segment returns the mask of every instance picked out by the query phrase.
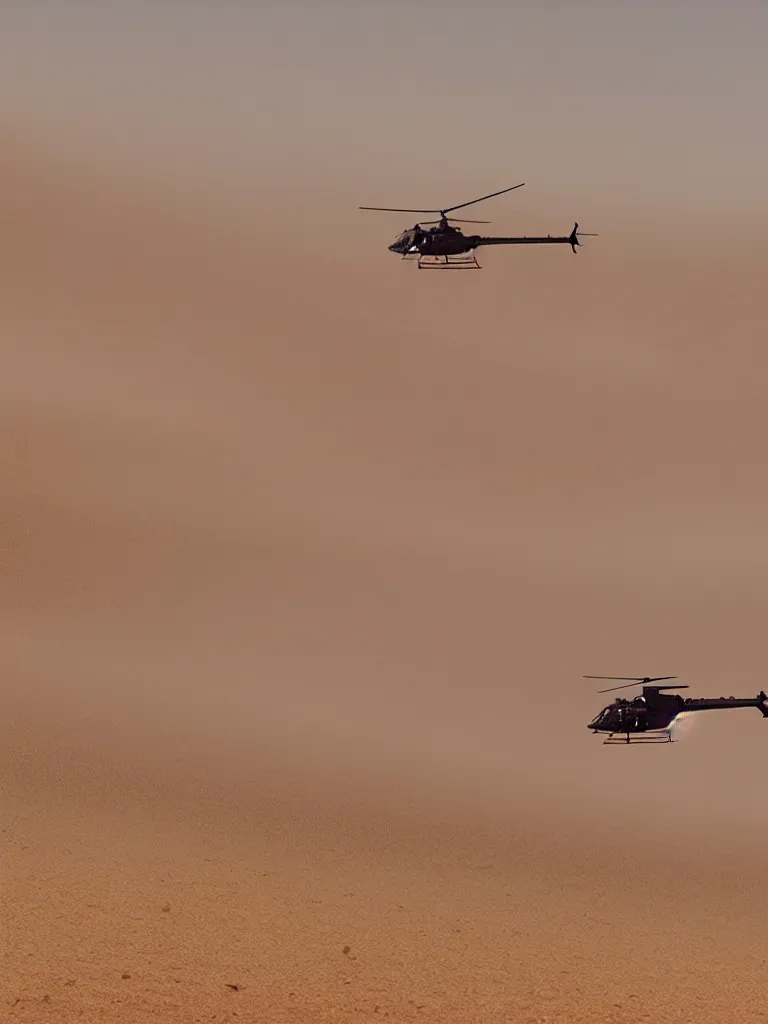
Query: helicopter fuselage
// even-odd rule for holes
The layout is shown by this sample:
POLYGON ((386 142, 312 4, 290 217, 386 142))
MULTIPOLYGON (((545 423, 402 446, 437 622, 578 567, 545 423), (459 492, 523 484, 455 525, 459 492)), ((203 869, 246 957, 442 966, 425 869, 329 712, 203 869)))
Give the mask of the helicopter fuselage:
POLYGON ((678 715, 695 711, 732 709, 752 707, 759 709, 764 717, 768 718, 768 698, 762 690, 754 699, 729 697, 686 699, 677 694, 664 694, 654 687, 643 687, 643 695, 632 699, 616 698, 613 704, 606 706, 587 726, 592 732, 629 734, 667 730, 678 715))
POLYGON ((438 257, 456 256, 470 252, 482 246, 498 245, 545 244, 570 244, 574 252, 580 244, 577 223, 569 236, 538 236, 492 237, 476 235, 464 235, 461 230, 447 223, 430 228, 425 228, 418 224, 402 232, 388 249, 403 256, 418 252, 421 256, 438 257))
MULTIPOLYGON (((574 254, 581 243, 577 222, 569 236, 486 237, 478 235, 465 235, 449 222, 455 220, 467 223, 489 223, 485 221, 475 221, 449 217, 452 212, 518 189, 525 183, 516 185, 467 202, 440 209, 412 208, 390 208, 362 206, 358 209, 388 212, 439 214, 439 220, 427 221, 423 225, 418 223, 401 233, 388 249, 406 258, 416 255, 420 257, 437 258, 449 265, 452 257, 462 257, 480 246, 522 244, 569 244, 574 254)), ((468 263, 472 260, 453 260, 454 264, 468 263)))
POLYGON ((414 227, 405 231, 389 246, 389 250, 403 255, 417 251, 421 256, 447 256, 465 254, 478 246, 479 236, 466 236, 459 230, 449 225, 432 228, 424 228, 416 224, 414 227))

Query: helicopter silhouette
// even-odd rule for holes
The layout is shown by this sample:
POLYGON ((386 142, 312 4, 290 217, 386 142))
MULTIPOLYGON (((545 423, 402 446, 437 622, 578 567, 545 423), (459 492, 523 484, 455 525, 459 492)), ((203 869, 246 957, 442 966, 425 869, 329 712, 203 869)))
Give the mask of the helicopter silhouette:
POLYGON ((598 691, 604 693, 642 685, 642 695, 632 699, 616 698, 613 704, 607 705, 587 726, 595 733, 609 733, 605 744, 639 742, 649 743, 672 742, 671 726, 678 715, 695 711, 756 707, 762 714, 764 718, 768 718, 768 697, 762 689, 756 698, 721 697, 717 698, 684 698, 676 694, 665 694, 660 691, 684 689, 688 686, 660 686, 654 684, 678 677, 617 677, 588 675, 583 678, 610 680, 628 680, 627 684, 598 691))
POLYGON ((486 224, 491 222, 485 221, 464 220, 447 216, 452 212, 522 187, 524 183, 445 209, 418 209, 384 208, 363 206, 358 209, 378 211, 440 214, 439 220, 421 222, 402 232, 388 248, 391 252, 399 253, 403 259, 415 259, 419 269, 482 269, 473 252, 480 246, 499 245, 544 244, 569 244, 575 254, 584 233, 578 233, 578 222, 568 236, 549 236, 489 237, 477 235, 464 235, 461 229, 453 227, 452 223, 486 224))

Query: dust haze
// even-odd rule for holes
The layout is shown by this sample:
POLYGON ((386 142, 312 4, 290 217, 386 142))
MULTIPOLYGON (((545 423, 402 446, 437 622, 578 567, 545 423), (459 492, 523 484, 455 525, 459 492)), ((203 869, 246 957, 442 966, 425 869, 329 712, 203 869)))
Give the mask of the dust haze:
POLYGON ((450 4, 433 39, 429 3, 380 15, 344 6, 164 11, 111 14, 83 3, 37 15, 10 6, 0 180, 2 324, 2 778, 3 1020, 355 1020, 684 1021, 725 1024, 762 1019, 766 723, 752 710, 686 720, 675 746, 607 749, 585 727, 604 701, 582 674, 677 674, 693 696, 754 696, 765 684, 764 610, 768 588, 764 219, 755 169, 766 155, 745 122, 766 80, 754 43, 763 15, 610 15, 593 4, 580 19, 522 9, 519 23, 490 3, 474 28, 450 4), (582 250, 481 253, 482 273, 421 275, 386 250, 409 215, 360 213, 356 206, 455 203, 522 180, 527 187, 484 206, 499 232, 599 231, 582 250), (467 55, 467 77, 435 86, 440 54, 467 55), (499 125, 502 106, 523 81, 528 93, 513 127, 499 125), (534 57, 545 45, 564 59, 548 77, 534 57), (507 71, 493 57, 505 42, 516 57, 507 71), (403 73, 419 58, 423 88, 403 73))

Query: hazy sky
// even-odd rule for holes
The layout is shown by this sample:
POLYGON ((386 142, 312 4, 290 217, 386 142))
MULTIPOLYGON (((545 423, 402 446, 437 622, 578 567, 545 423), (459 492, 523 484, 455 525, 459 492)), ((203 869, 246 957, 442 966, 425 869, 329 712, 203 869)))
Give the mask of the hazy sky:
POLYGON ((766 300, 768 11, 766 0, 662 2, 423 2, 5 0, 0 21, 0 352, 0 632, 3 915, 13 937, 3 1000, 33 1021, 58 1010, 116 1020, 222 1018, 222 995, 252 1020, 360 1020, 360 1013, 448 1020, 597 1020, 715 1021, 756 1020, 765 922, 762 875, 741 873, 735 847, 748 845, 764 865, 768 828, 765 773, 768 725, 755 708, 688 719, 678 745, 605 747, 586 725, 611 697, 581 674, 677 675, 691 696, 753 696, 768 685, 768 441, 766 300), (424 275, 386 249, 414 214, 358 212, 358 205, 445 207, 523 181, 527 187, 477 209, 497 233, 599 232, 576 257, 567 246, 481 249, 482 273, 424 275))
POLYGON ((607 213, 680 213, 680 218, 763 217, 767 144, 762 125, 768 81, 763 45, 768 34, 768 8, 758 2, 616 3, 333 3, 99 4, 78 2, 5 5, 1 48, 5 124, 21 123, 53 144, 79 146, 84 140, 104 159, 145 163, 261 197, 290 188, 347 204, 440 205, 525 180, 532 192, 509 209, 533 203, 551 208, 554 215, 604 221, 607 213))
MULTIPOLYGON (((10 673, 55 693, 89 685, 126 729, 164 701, 167 729, 213 728, 222 764, 273 716, 306 741, 312 736, 389 765, 433 757, 444 794, 446 773, 513 793, 567 792, 600 815, 605 784, 618 796, 637 782, 636 762, 611 760, 585 726, 604 701, 580 673, 681 674, 697 694, 754 693, 763 685, 768 497, 765 444, 764 178, 767 8, 757 5, 460 4, 95 5, 7 5, 0 45, 4 123, 11 143, 6 161, 3 308, 10 522, 33 524, 13 540, 18 572, 8 575, 10 673), (489 252, 482 275, 413 274, 386 250, 404 215, 358 213, 357 204, 418 206, 457 202, 520 181, 528 186, 483 208, 498 230, 568 231, 574 219, 601 236, 576 259, 567 249, 489 252), (208 232, 196 203, 166 222, 162 188, 150 213, 143 193, 114 189, 113 207, 92 196, 90 178, 64 174, 45 150, 90 164, 120 164, 210 198, 254 202, 265 232, 245 231, 248 251, 236 251, 228 228, 208 232), (723 224, 753 226, 749 239, 723 224), (196 713, 187 687, 204 692, 196 713)), ((714 791, 724 814, 756 815, 752 799, 728 800, 756 775, 768 729, 756 711, 698 725, 677 757, 675 786, 667 786, 670 760, 644 761, 672 816, 682 807, 707 821, 714 791), (711 754, 714 737, 728 755, 725 775, 711 754)))

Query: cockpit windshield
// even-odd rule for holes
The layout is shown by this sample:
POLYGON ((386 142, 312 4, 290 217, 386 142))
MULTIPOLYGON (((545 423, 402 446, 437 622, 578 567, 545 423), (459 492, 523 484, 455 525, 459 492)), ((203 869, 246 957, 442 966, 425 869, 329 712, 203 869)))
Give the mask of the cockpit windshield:
POLYGON ((398 237, 389 247, 390 251, 401 253, 405 253, 411 250, 417 242, 417 229, 413 228, 401 233, 398 237))

